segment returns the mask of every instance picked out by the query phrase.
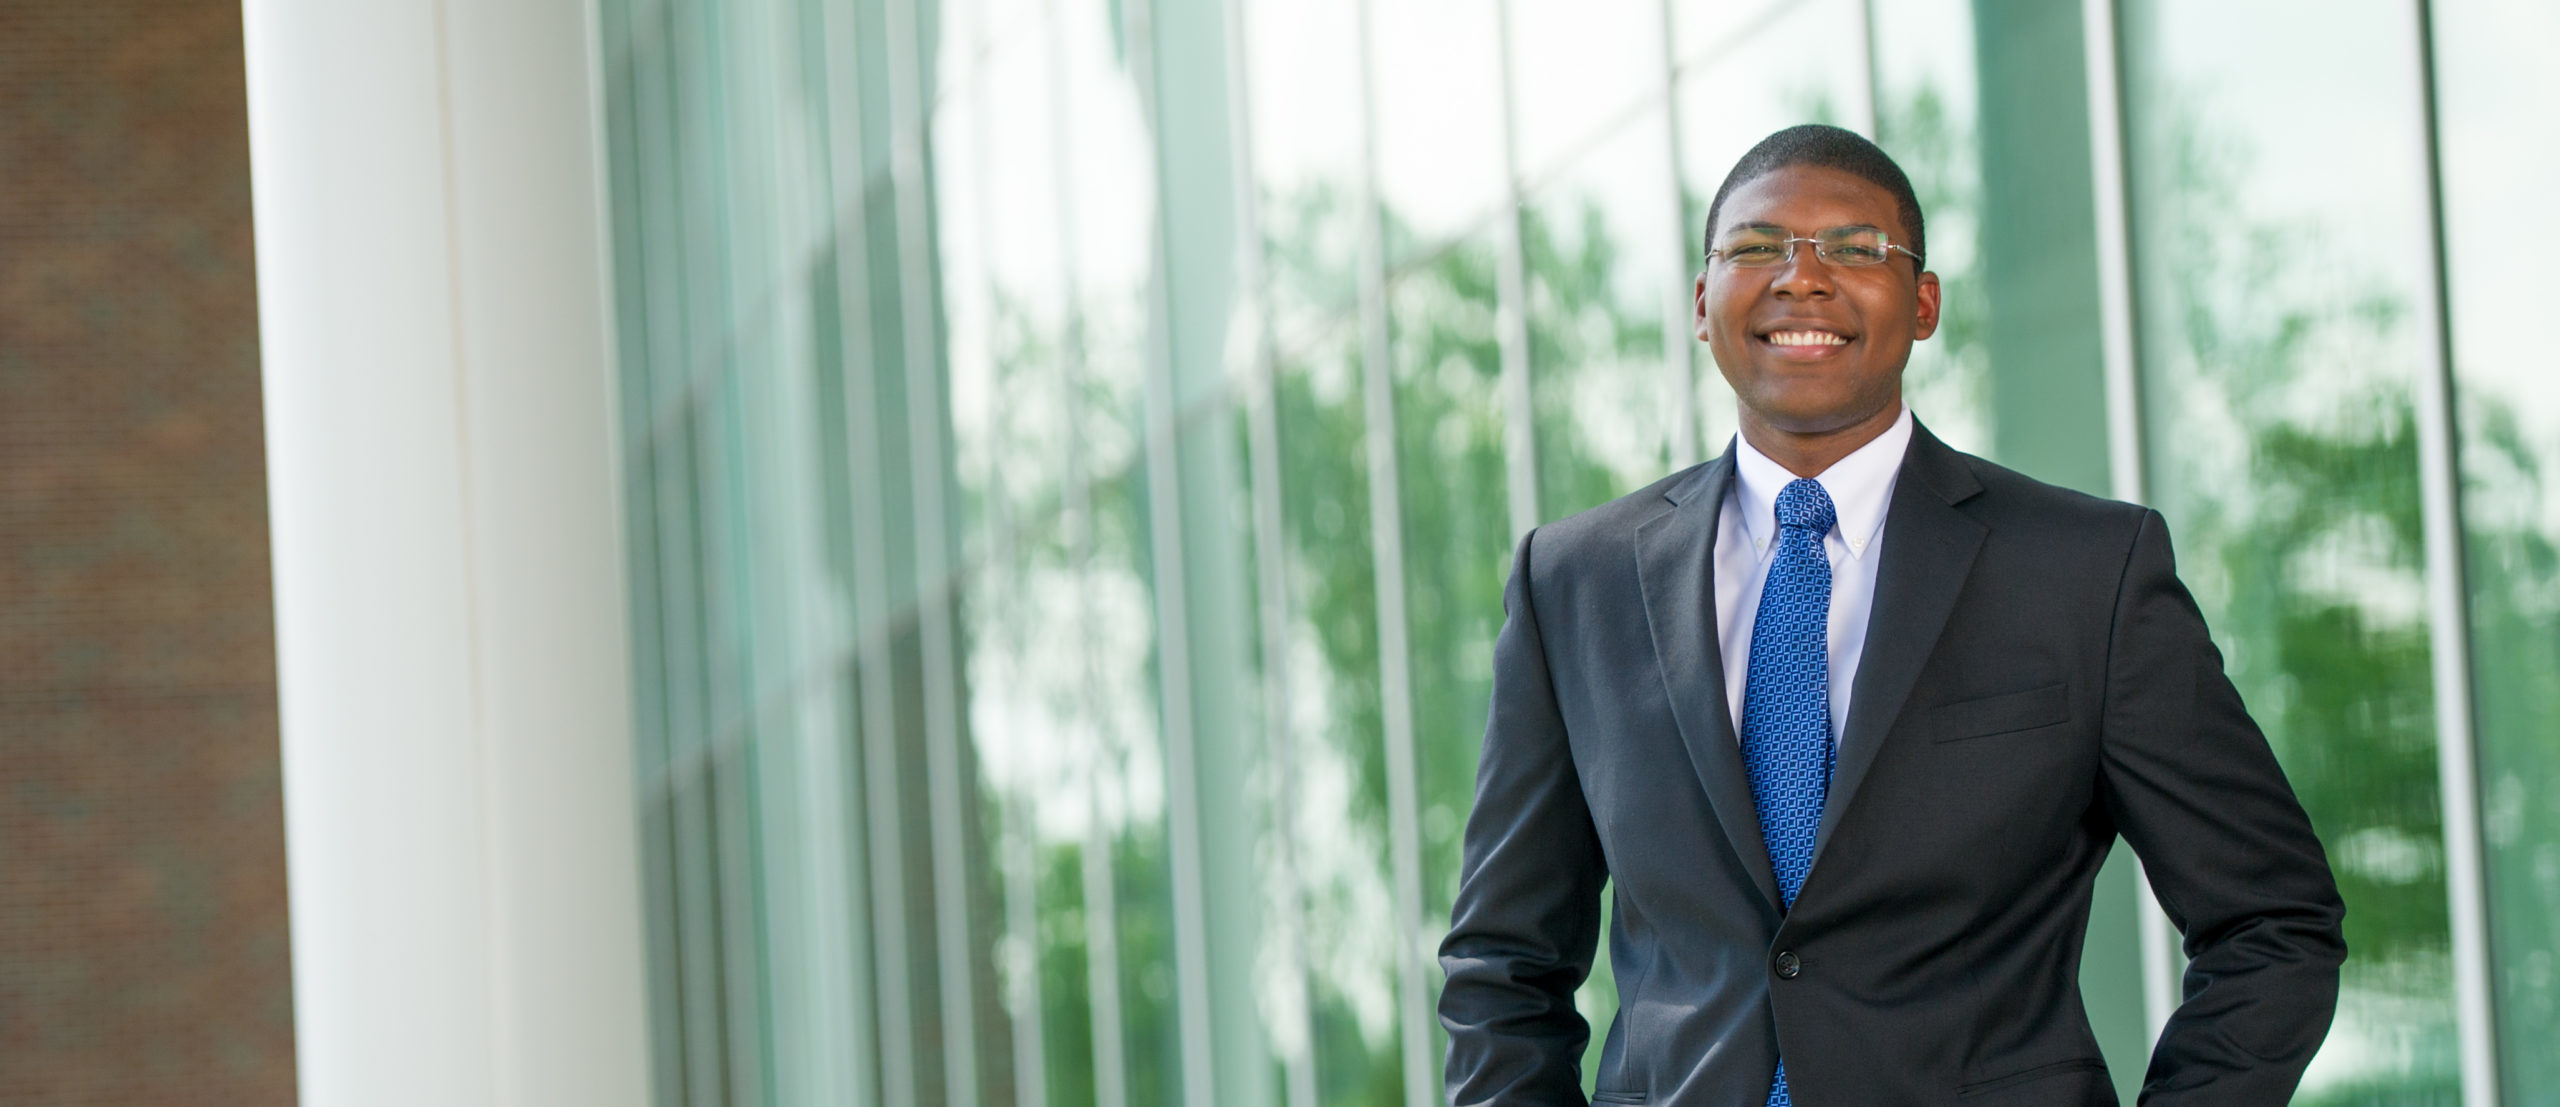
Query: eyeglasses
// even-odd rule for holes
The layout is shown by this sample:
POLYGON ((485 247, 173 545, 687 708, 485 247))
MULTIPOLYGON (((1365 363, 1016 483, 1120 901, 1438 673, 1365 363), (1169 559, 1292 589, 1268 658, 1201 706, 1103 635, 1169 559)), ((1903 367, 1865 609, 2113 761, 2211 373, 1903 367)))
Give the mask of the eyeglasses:
POLYGON ((1708 259, 1721 258, 1738 269, 1772 267, 1792 260, 1797 243, 1812 243, 1818 259, 1837 267, 1865 267, 1883 264, 1896 249, 1918 261, 1918 253, 1892 242, 1884 232, 1871 227, 1851 226, 1822 230, 1809 237, 1786 237, 1779 228, 1749 229, 1723 247, 1707 251, 1708 259))

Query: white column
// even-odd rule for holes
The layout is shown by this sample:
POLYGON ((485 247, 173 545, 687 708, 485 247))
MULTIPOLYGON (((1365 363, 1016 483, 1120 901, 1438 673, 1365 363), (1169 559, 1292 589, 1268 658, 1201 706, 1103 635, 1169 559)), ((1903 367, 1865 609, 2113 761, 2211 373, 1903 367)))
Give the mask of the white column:
POLYGON ((300 1094, 305 1105, 636 1105, 648 1102, 627 634, 591 16, 579 0, 247 0, 244 7, 272 523, 300 1094))

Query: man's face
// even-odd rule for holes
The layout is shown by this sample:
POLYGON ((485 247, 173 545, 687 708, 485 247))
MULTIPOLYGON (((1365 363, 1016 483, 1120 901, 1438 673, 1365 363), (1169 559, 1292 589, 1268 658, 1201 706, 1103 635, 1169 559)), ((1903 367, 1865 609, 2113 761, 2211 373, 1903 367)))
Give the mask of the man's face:
MULTIPOLYGON (((1820 261, 1812 243, 1796 243, 1792 258, 1771 267, 1749 268, 1712 258, 1697 280, 1694 299, 1696 336, 1707 344, 1743 407, 1743 417, 1792 434, 1822 434, 1893 416, 1900 398, 1900 379, 1913 342, 1933 334, 1939 315, 1939 285, 1934 274, 1916 274, 1912 258, 1895 250, 1880 266, 1843 267, 1820 261)), ((1853 174, 1821 167, 1787 167, 1751 180, 1727 195, 1713 242, 1721 248, 1744 234, 1807 238, 1832 227, 1867 226, 1883 229, 1896 244, 1909 240, 1890 192, 1853 174)))

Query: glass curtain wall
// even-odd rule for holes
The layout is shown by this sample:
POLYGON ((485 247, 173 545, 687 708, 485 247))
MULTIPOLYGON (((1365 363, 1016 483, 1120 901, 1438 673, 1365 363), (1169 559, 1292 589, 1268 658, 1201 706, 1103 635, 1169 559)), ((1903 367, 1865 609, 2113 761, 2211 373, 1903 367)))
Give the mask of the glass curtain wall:
MULTIPOLYGON (((2142 486, 2170 518, 2219 640, 2329 844, 2350 898, 2349 996, 2306 1101, 2437 1103, 2502 1064, 2510 1102, 2547 1102, 2560 872, 2550 694, 2560 502, 2537 490, 2560 451, 2560 407, 2503 337, 2541 278, 2496 235, 2543 163, 2513 136, 2560 94, 2529 65, 2474 66, 2553 31, 2533 4, 2466 5, 2419 51, 2420 7, 2126 0, 2109 19, 2034 0, 1530 3, 1525 0, 598 0, 615 239, 657 1103, 1324 1107, 1435 1103, 1445 1038, 1431 1013, 1512 551, 1520 534, 1724 450, 1734 401, 1687 323, 1706 201, 1742 150, 1779 126, 1820 119, 1874 134, 1921 189, 1947 317, 1907 377, 1916 414, 1953 445, 2091 492, 2142 486), (2125 164, 2133 263, 2111 286, 2100 258, 2104 154, 2125 164), (2110 411, 2104 320, 2135 320, 2140 411, 2110 411), (2232 19, 2321 28, 2322 48, 2269 58, 2219 29, 2232 19), (2115 426, 2140 425, 2138 474, 2109 463, 2115 426), (2470 953, 2483 965, 2475 1011, 2458 981, 2470 953)), ((2170 958, 2143 955, 2135 868, 2121 855, 2104 873, 2082 983, 2121 1090, 2136 1089, 2170 958)), ((1616 1008, 1606 952, 1580 1003, 1599 1035, 1616 1008)))
POLYGON ((2536 44, 2560 41, 2560 7, 2520 1, 2433 4, 2432 49, 2446 324, 2454 389, 2474 704, 2491 991, 2495 1004, 2497 1060, 2509 1104, 2560 1105, 2560 966, 2560 373, 2560 359, 2518 341, 2511 324, 2560 297, 2560 270, 2530 261, 2536 252, 2502 247, 2518 213, 2533 211, 2560 173, 2560 147, 2525 137, 2560 114, 2560 72, 2532 60, 2536 44))

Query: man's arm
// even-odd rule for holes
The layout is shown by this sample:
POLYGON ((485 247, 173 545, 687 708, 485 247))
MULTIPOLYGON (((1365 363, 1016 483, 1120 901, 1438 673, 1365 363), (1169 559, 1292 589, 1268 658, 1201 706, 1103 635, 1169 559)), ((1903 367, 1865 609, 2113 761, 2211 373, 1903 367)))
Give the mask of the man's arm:
POLYGON ((1583 1104, 1578 1071, 1590 1030, 1573 1005, 1574 992, 1591 971, 1605 864, 1565 736, 1530 591, 1532 531, 1519 545, 1505 599, 1507 618, 1495 647, 1491 705, 1473 809, 1464 834, 1464 858, 1450 932, 1439 952, 1447 977, 1438 1012, 1450 1036, 1445 1085, 1452 1105, 1583 1104))
POLYGON ((2185 1000, 2169 1020, 2145 1077, 2144 1104, 2282 1105, 2289 1099, 2331 1022, 2345 950, 2341 929, 2343 906, 2320 844, 2261 733, 2225 674, 2197 606, 2177 577, 2165 524, 2156 512, 2146 511, 2128 558, 2111 636, 2103 726, 2102 795, 2119 830, 2140 856, 2161 904, 2186 938, 2185 1000))

